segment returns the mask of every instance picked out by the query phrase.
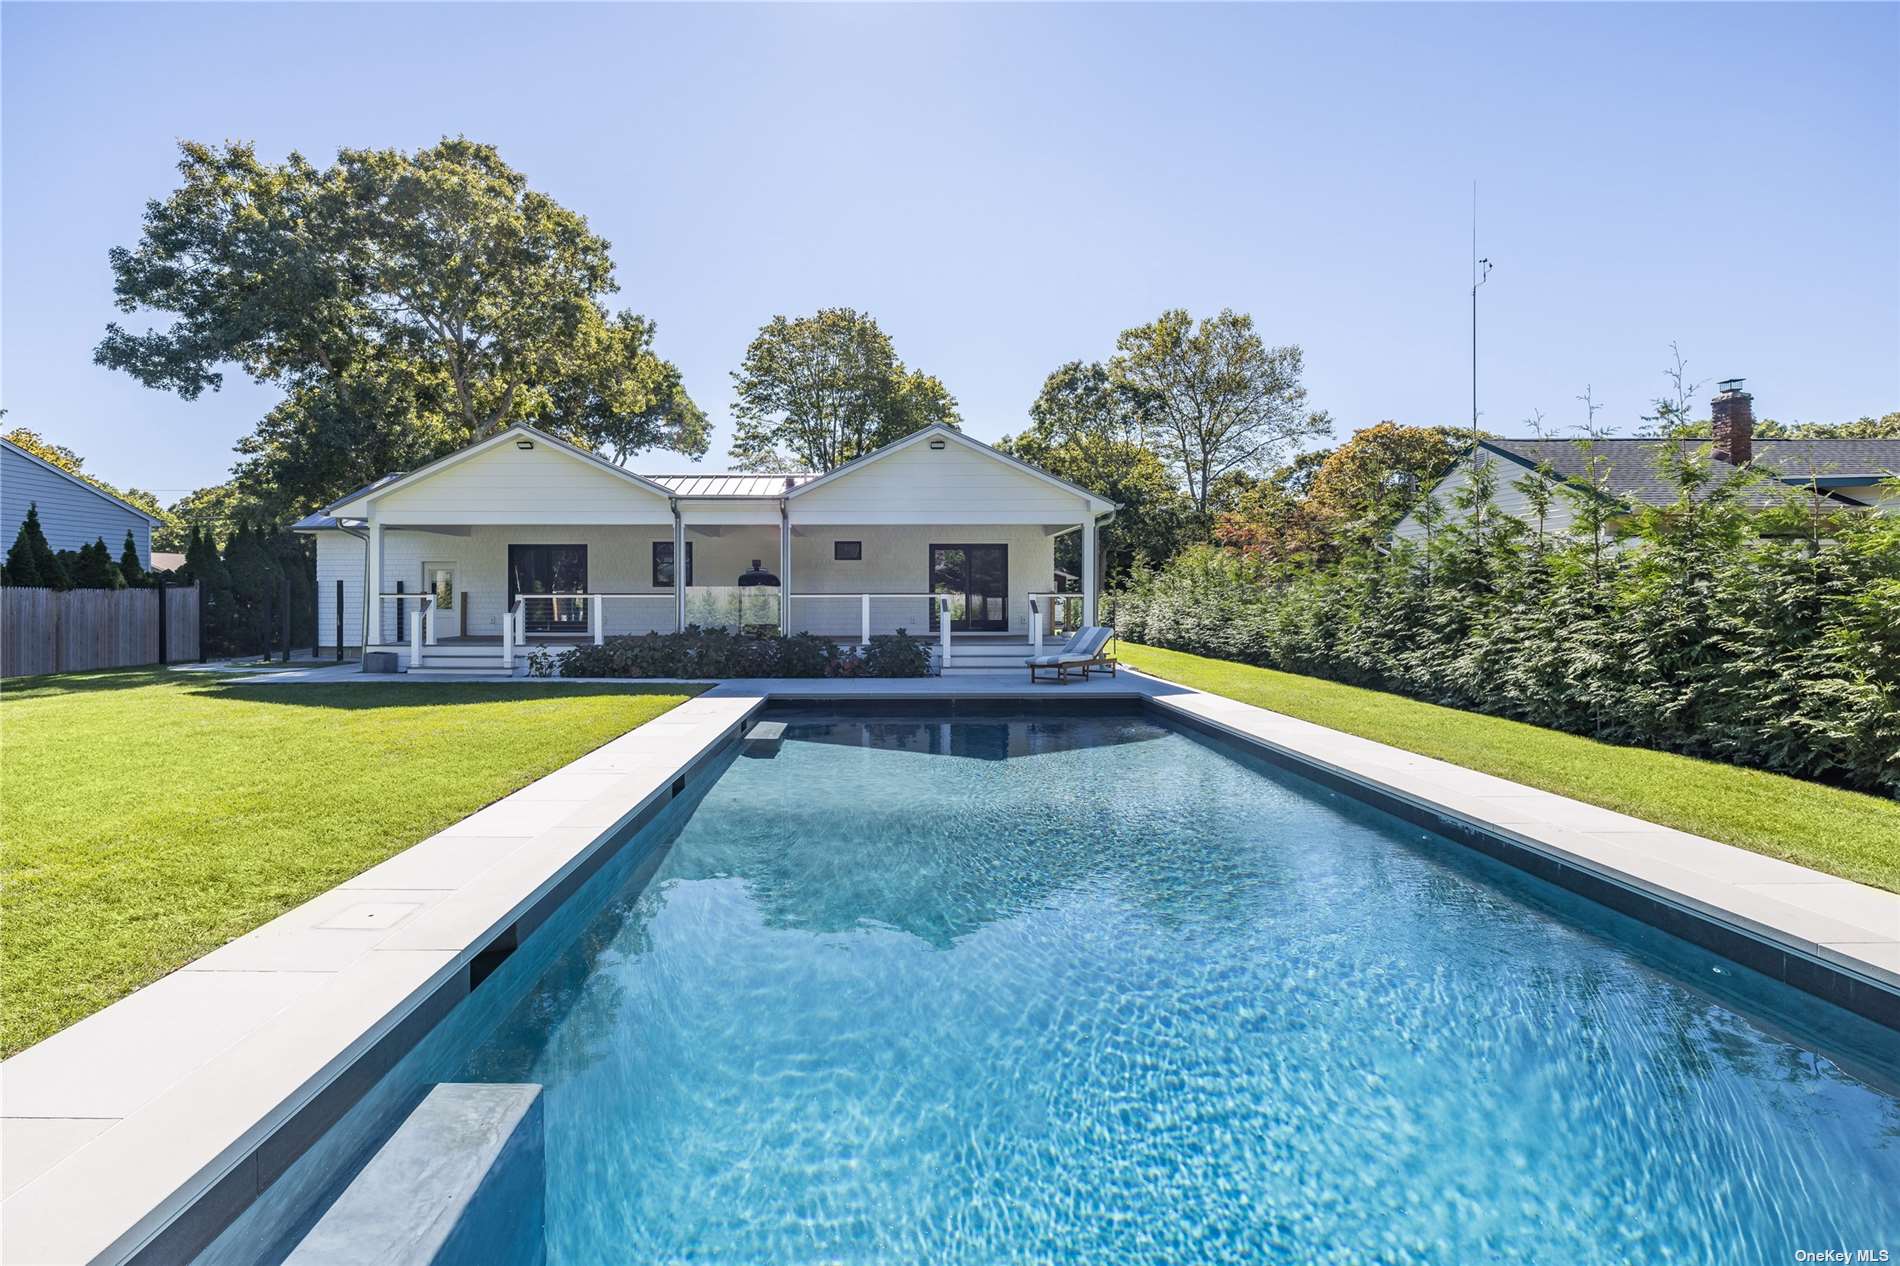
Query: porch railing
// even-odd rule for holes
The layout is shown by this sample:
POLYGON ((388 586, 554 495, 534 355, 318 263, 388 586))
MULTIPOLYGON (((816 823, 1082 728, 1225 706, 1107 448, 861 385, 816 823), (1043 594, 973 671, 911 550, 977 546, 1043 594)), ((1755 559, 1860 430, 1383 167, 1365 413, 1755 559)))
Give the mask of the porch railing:
POLYGON ((857 636, 861 644, 869 644, 874 632, 894 632, 900 628, 917 635, 927 635, 933 601, 941 596, 926 592, 842 592, 838 593, 795 593, 790 596, 791 610, 790 630, 835 638, 857 636))
POLYGON ((1028 594, 1030 640, 1036 652, 1040 653, 1045 637, 1065 638, 1080 627, 1083 595, 1076 593, 1041 592, 1028 594))

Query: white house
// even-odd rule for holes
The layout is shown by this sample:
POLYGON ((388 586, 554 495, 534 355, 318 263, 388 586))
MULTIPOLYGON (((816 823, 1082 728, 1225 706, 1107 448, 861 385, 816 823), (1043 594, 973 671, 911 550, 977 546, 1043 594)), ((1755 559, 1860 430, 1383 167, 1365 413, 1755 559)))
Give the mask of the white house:
POLYGON ((1112 517, 1116 505, 944 426, 931 426, 823 475, 729 474, 640 475, 526 425, 517 425, 415 471, 384 477, 295 525, 316 538, 320 643, 397 652, 406 668, 486 670, 519 663, 525 649, 696 626, 761 626, 855 641, 899 629, 936 640, 948 668, 1015 656, 1059 623, 1092 623, 1097 594, 1097 526, 1112 517), (1080 594, 1059 595, 1054 565, 1056 538, 1078 531, 1083 562, 1080 594))
POLYGON ((151 566, 151 533, 157 518, 5 439, 0 439, 0 552, 11 546, 31 506, 36 506, 43 533, 53 550, 76 550, 103 539, 114 560, 118 559, 126 534, 131 532, 142 568, 151 566))

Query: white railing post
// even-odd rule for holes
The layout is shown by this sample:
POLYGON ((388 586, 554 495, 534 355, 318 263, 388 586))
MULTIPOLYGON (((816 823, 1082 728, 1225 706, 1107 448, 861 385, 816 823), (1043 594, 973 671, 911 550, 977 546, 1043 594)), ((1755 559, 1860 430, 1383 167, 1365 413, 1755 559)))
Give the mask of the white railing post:
POLYGON ((515 645, 520 646, 525 645, 526 638, 525 619, 525 611, 527 598, 525 595, 518 597, 513 614, 515 638, 515 645))
POLYGON ((1042 621, 1039 604, 1036 597, 1032 595, 1028 598, 1031 645, 1033 654, 1040 655, 1042 651, 1043 636, 1042 621))
MULTIPOLYGON (((411 622, 409 627, 410 645, 409 666, 411 670, 419 669, 421 665, 423 636, 424 636, 422 625, 426 615, 425 607, 419 606, 417 618, 411 622)), ((400 596, 396 601, 401 602, 400 596)))
POLYGON ((432 592, 421 600, 421 613, 426 620, 425 631, 425 644, 429 646, 437 646, 437 609, 432 592))
POLYGON ((947 668, 951 644, 951 628, 950 599, 946 596, 938 595, 935 600, 939 607, 940 669, 947 668))
POLYGON ((603 600, 599 592, 591 595, 592 610, 593 642, 597 647, 604 644, 603 600))
POLYGON ((502 665, 505 671, 512 675, 514 664, 514 612, 505 609, 502 624, 502 665))
POLYGON ((871 595, 867 592, 860 595, 861 605, 861 644, 869 646, 871 639, 871 595))

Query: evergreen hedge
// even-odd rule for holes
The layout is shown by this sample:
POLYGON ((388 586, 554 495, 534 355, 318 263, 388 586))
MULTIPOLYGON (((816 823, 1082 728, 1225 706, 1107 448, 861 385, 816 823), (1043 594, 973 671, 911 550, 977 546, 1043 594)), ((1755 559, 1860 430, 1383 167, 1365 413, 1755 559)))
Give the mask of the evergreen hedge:
POLYGON ((1761 483, 1752 473, 1730 478, 1699 456, 1664 455, 1677 498, 1668 506, 1618 506, 1587 490, 1561 492, 1579 505, 1574 534, 1559 536, 1496 511, 1494 473, 1476 479, 1419 546, 1406 543, 1320 565, 1269 564, 1213 547, 1196 548, 1162 569, 1139 572, 1105 604, 1122 639, 1346 682, 1621 743, 1728 761, 1900 797, 1900 516, 1833 511, 1800 489, 1763 511, 1745 491, 1761 483))

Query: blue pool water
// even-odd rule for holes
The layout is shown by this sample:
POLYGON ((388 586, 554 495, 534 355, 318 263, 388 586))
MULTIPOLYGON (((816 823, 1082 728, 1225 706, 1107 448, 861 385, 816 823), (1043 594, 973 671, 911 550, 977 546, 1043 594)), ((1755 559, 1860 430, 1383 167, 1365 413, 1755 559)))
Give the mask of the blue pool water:
POLYGON ((1136 715, 981 720, 794 718, 782 743, 734 758, 676 828, 649 881, 605 887, 560 948, 490 1002, 494 1018, 440 1069, 452 1079, 541 1082, 546 1088, 548 1257, 551 1262, 869 1263, 934 1262, 1770 1263, 1841 1245, 1900 1250, 1900 1050, 1892 1034, 1345 798, 1136 715))

